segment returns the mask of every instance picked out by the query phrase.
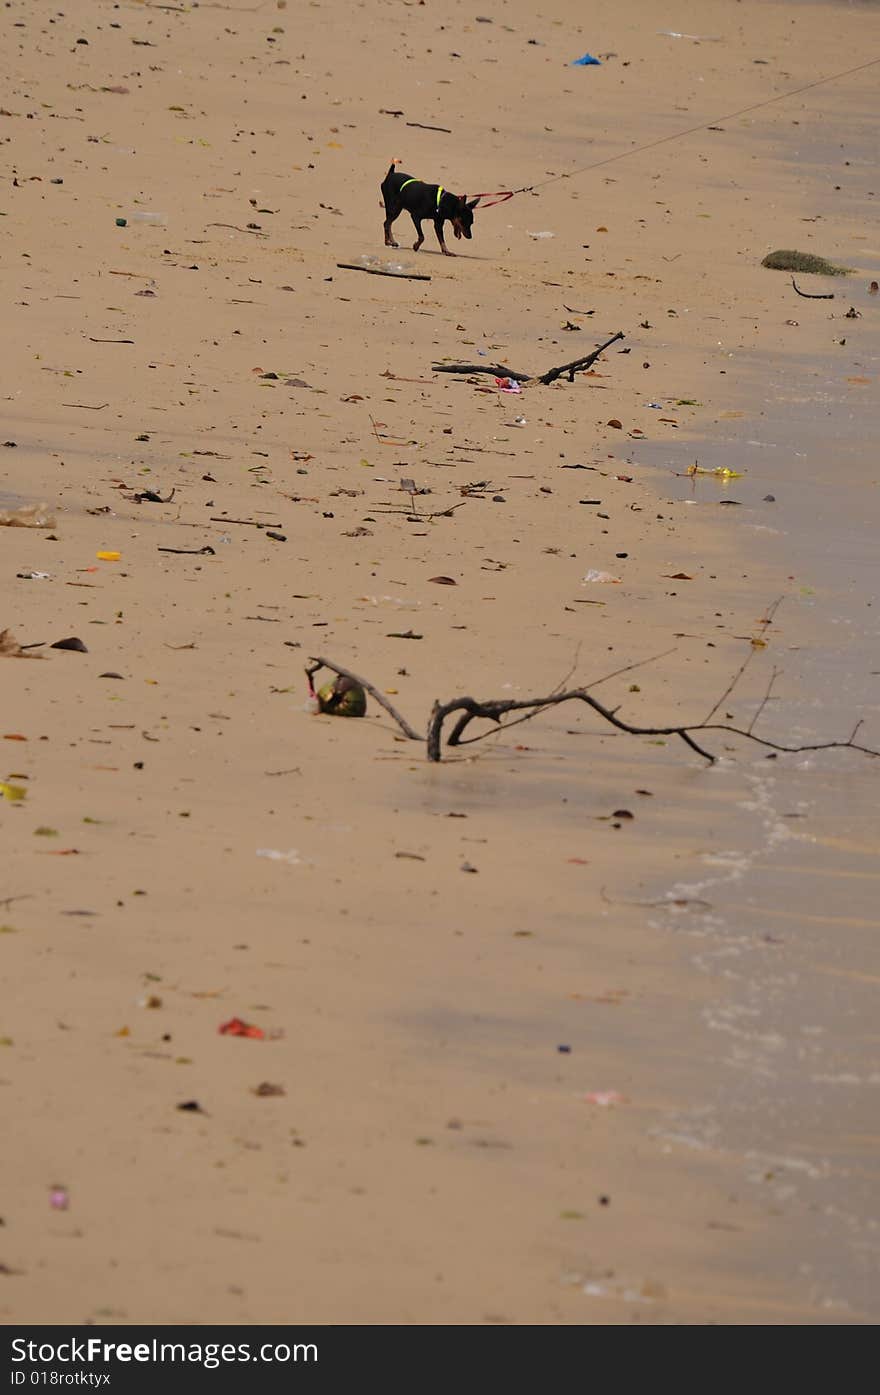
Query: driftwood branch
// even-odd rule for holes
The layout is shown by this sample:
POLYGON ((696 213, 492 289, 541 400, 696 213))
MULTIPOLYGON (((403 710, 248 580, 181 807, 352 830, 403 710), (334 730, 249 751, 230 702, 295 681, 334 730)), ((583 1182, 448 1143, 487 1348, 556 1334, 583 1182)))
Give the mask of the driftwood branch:
MULTIPOLYGON (((691 749, 712 765, 717 758, 694 739, 694 733, 719 732, 741 737, 775 752, 798 753, 836 749, 850 749, 880 759, 880 751, 857 743, 855 739, 862 724, 858 721, 848 739, 789 745, 756 736, 753 731, 754 721, 748 729, 729 724, 706 721, 658 727, 631 724, 617 715, 618 709, 608 707, 593 696, 588 688, 606 680, 598 679, 593 684, 530 699, 477 700, 469 696, 460 697, 444 704, 434 703, 425 735, 418 733, 387 699, 367 680, 325 658, 312 656, 306 672, 310 680, 319 669, 325 668, 362 686, 394 720, 408 739, 425 742, 428 761, 438 762, 442 759, 443 729, 445 721, 454 714, 460 714, 446 739, 447 748, 479 740, 480 736, 465 738, 464 734, 471 722, 481 720, 493 722, 497 732, 537 715, 544 709, 572 701, 581 701, 616 729, 635 736, 677 736, 691 749), (507 723, 501 720, 512 711, 524 714, 507 723)), ((769 690, 759 710, 759 715, 769 696, 769 690)))
POLYGON ((569 382, 573 383, 575 373, 587 371, 606 349, 616 342, 624 338, 623 332, 618 332, 588 355, 561 366, 549 370, 539 377, 539 381, 543 384, 550 384, 561 376, 568 375, 569 382))
POLYGON ((588 355, 565 364, 549 369, 544 374, 536 375, 526 374, 512 370, 501 364, 488 365, 460 364, 432 364, 432 371, 438 372, 469 375, 474 374, 487 374, 498 377, 506 377, 521 383, 538 383, 549 385, 560 377, 567 375, 569 382, 573 382, 576 373, 586 372, 608 347, 625 337, 622 332, 618 332, 588 355))
POLYGON ((499 363, 490 365, 458 364, 440 364, 434 363, 431 371, 464 375, 483 374, 509 378, 518 382, 525 382, 532 381, 532 375, 519 372, 499 363))
POLYGON ((432 279, 430 275, 426 274, 398 272, 355 264, 337 263, 337 268, 365 272, 369 274, 393 277, 397 279, 428 281, 432 279))
POLYGON ((750 730, 728 724, 707 722, 660 727, 640 726, 626 722, 592 695, 587 688, 582 687, 541 698, 514 700, 498 700, 478 701, 470 697, 457 698, 446 704, 435 704, 429 723, 427 737, 428 760, 440 761, 443 723, 455 712, 461 713, 447 739, 448 747, 463 744, 463 735, 470 722, 477 719, 494 721, 502 731, 507 725, 500 719, 511 711, 536 711, 570 701, 581 701, 591 708, 614 727, 628 734, 643 736, 676 736, 712 765, 717 758, 699 745, 692 734, 716 731, 743 737, 778 752, 795 753, 828 749, 849 748, 874 757, 880 757, 880 751, 856 744, 857 726, 847 740, 791 745, 778 743, 758 737, 750 730))

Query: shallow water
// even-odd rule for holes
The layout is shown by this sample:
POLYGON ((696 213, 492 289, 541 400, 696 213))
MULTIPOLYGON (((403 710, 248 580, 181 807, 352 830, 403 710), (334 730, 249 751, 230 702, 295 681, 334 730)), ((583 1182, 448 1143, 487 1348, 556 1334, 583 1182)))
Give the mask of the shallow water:
MULTIPOLYGON (((694 964, 723 991, 693 1023, 696 1050, 711 1064, 707 1096, 657 1129, 670 1148, 708 1150, 737 1161, 747 1187, 764 1192, 768 1210, 789 1216, 791 1273, 830 1316, 876 1319, 880 1236, 877 1134, 880 1061, 874 1001, 880 970, 879 761, 845 751, 776 757, 753 749, 716 775, 730 786, 729 844, 701 854, 702 873, 656 890, 671 900, 698 898, 710 907, 656 912, 652 922, 658 931, 687 939, 694 964)), ((768 634, 772 662, 785 671, 757 730, 777 741, 794 743, 847 738, 856 720, 864 721, 858 740, 880 748, 880 578, 875 545, 880 527, 880 476, 875 445, 880 427, 877 387, 880 365, 880 307, 854 284, 840 302, 861 307, 857 367, 847 359, 755 356, 741 382, 746 405, 740 417, 720 422, 702 441, 638 445, 633 458, 656 468, 663 493, 694 500, 694 507, 733 514, 744 567, 772 553, 787 577, 789 591, 768 634), (684 472, 696 456, 703 467, 741 470, 740 480, 688 479, 684 472)), ((757 712, 768 656, 760 684, 746 675, 730 700, 740 721, 757 712)))

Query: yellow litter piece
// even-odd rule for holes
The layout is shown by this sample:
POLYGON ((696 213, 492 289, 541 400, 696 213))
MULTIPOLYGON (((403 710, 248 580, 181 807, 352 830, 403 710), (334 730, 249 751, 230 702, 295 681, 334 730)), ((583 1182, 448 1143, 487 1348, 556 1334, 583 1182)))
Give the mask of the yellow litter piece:
POLYGON ((725 480, 735 478, 741 478, 743 473, 724 467, 717 467, 712 469, 701 467, 696 463, 689 467, 686 473, 691 476, 698 475, 711 475, 725 480))

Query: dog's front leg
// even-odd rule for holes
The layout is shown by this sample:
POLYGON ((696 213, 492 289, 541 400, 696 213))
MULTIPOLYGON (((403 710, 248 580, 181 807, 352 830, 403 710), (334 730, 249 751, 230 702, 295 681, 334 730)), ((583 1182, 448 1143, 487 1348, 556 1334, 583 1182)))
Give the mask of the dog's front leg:
POLYGON ((417 235, 417 240, 413 246, 413 251, 418 251, 422 245, 424 240, 424 236, 422 230, 421 219, 411 212, 411 216, 417 235))
POLYGON ((445 243, 443 232, 443 218, 436 218, 434 222, 435 229, 442 252, 445 256, 454 256, 455 254, 448 249, 445 243))

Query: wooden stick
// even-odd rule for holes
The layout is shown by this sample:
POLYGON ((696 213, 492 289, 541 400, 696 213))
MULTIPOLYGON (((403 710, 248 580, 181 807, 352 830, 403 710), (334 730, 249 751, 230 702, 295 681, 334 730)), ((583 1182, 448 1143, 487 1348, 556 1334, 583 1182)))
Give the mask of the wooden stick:
POLYGON ((616 342, 624 338, 623 332, 618 332, 589 355, 548 371, 540 377, 541 383, 548 385, 564 374, 568 374, 569 382, 573 382, 575 373, 587 371, 606 349, 616 342))
POLYGON ((527 382, 532 380, 532 375, 521 373, 510 369, 503 364, 485 365, 461 364, 448 365, 435 363, 432 367, 432 371, 437 372, 468 375, 478 373, 488 374, 500 377, 507 377, 519 382, 527 382))
POLYGON ((377 268, 362 266, 355 264, 337 263, 337 268, 359 271, 377 275, 393 277, 397 279, 404 279, 424 281, 428 281, 432 279, 430 275, 413 273, 395 272, 377 268))
POLYGON ((625 337, 622 332, 618 332, 588 355, 551 369, 541 375, 531 375, 514 371, 502 364, 486 365, 460 364, 432 364, 432 371, 459 374, 488 374, 498 377, 506 377, 521 383, 549 385, 562 375, 568 375, 569 382, 573 382, 575 373, 586 372, 609 346, 625 337))

